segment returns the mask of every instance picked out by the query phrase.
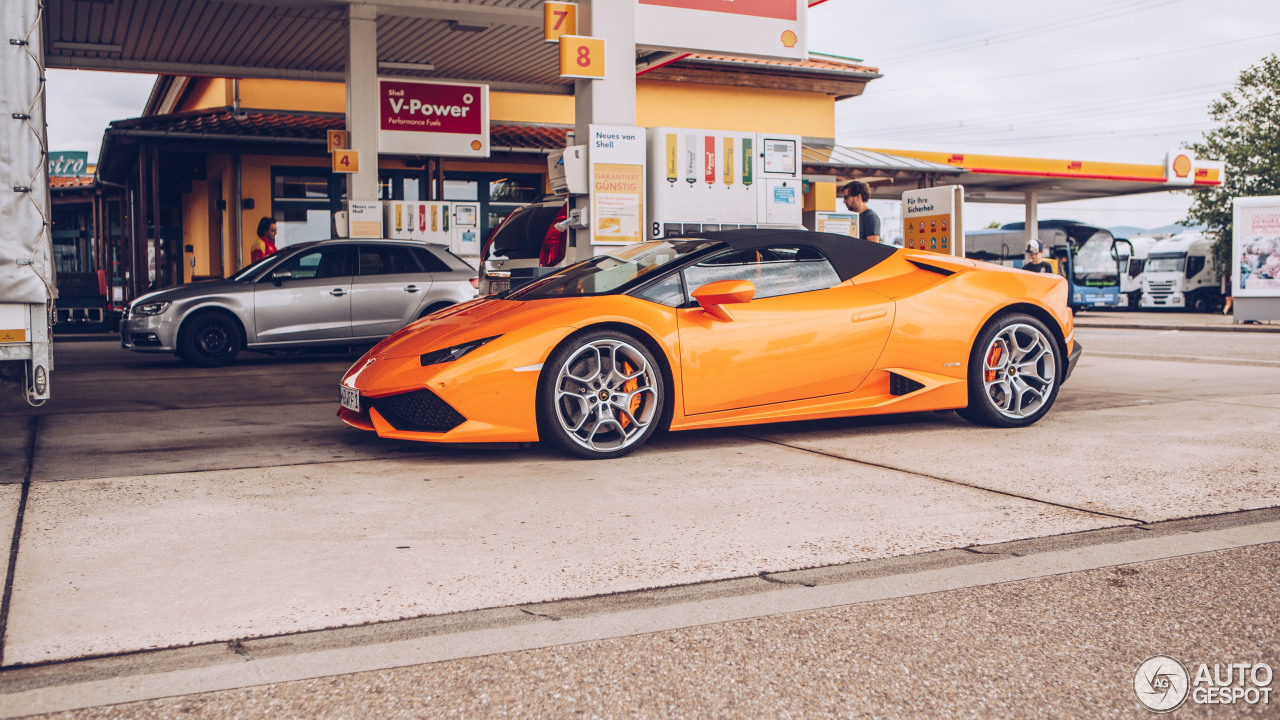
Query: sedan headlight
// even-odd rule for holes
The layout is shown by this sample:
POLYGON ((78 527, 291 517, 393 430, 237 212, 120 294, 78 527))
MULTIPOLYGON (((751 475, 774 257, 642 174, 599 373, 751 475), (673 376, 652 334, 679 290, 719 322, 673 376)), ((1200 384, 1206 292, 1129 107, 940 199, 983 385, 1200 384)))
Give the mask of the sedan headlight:
POLYGON ((153 316, 161 314, 167 310, 170 306, 172 302, 155 302, 137 305, 132 308, 130 314, 135 315, 153 316))
POLYGON ((496 339, 501 336, 494 336, 480 339, 427 353, 420 356, 420 362, 422 366, 451 362, 484 345, 496 339))

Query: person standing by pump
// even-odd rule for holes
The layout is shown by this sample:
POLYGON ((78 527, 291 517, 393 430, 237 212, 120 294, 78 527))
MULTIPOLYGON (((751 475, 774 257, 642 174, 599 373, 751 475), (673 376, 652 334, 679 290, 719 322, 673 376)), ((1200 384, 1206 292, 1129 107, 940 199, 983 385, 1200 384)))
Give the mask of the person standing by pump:
POLYGON ((277 230, 276 220, 270 217, 262 217, 259 222, 257 228, 257 238, 251 246, 251 262, 256 262, 278 251, 275 241, 277 230))
POLYGON ((1043 273, 1052 273, 1053 269, 1050 263, 1043 260, 1043 244, 1037 239, 1031 239, 1028 243, 1025 252, 1029 259, 1022 264, 1022 269, 1032 272, 1043 273))
POLYGON ((858 237, 875 242, 881 242, 881 222, 877 213, 869 207, 868 202, 870 198, 870 188, 867 183, 855 180, 842 187, 843 202, 848 210, 858 213, 858 237))

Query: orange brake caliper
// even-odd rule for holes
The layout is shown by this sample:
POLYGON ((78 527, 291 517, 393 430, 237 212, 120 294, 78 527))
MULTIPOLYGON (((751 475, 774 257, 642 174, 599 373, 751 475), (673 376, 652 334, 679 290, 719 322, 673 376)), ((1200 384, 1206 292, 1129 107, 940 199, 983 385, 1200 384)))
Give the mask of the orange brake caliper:
MULTIPOLYGON (((638 388, 638 379, 633 378, 625 383, 621 389, 626 392, 631 393, 635 392, 638 388)), ((631 400, 628 408, 629 414, 633 417, 641 402, 639 395, 634 395, 631 400)), ((631 374, 634 370, 630 363, 624 362, 623 369, 626 374, 631 374)), ((620 420, 620 424, 625 429, 631 421, 625 417, 620 420)))
POLYGON ((992 383, 998 377, 999 371, 995 369, 991 369, 998 363, 1002 355, 1002 349, 1000 345, 993 345, 986 360, 987 369, 985 373, 985 380, 992 383))

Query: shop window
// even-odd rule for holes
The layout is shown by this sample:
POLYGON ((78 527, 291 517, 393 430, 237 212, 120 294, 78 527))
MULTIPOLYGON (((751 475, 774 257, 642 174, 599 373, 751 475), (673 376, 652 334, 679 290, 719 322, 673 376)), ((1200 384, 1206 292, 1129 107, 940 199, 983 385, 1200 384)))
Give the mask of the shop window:
POLYGON ((480 203, 480 238, 486 238, 509 215, 517 209, 539 199, 543 194, 543 175, 532 173, 458 172, 445 174, 445 200, 474 201, 480 203))
MULTIPOLYGON (((282 248, 305 242, 326 239, 332 237, 331 216, 336 200, 335 190, 340 188, 344 180, 323 168, 272 168, 272 192, 271 215, 277 222, 276 246, 282 248)), ((252 234, 256 228, 256 223, 245 227, 246 236, 252 234)))

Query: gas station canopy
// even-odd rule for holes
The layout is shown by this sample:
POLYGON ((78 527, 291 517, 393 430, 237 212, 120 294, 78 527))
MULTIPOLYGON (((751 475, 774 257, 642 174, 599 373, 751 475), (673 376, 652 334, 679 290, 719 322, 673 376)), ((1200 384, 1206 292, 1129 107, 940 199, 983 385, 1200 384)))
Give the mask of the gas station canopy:
POLYGON ((285 0, 46 0, 46 62, 48 67, 227 77, 259 77, 343 81, 348 50, 347 7, 376 6, 379 75, 429 75, 434 79, 485 82, 496 90, 572 94, 574 81, 558 77, 557 46, 542 41, 543 0, 285 0))

